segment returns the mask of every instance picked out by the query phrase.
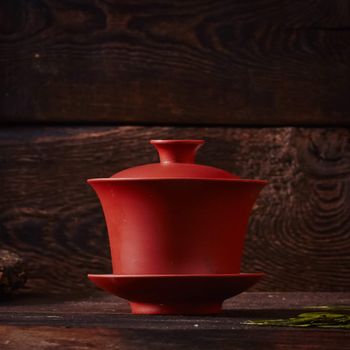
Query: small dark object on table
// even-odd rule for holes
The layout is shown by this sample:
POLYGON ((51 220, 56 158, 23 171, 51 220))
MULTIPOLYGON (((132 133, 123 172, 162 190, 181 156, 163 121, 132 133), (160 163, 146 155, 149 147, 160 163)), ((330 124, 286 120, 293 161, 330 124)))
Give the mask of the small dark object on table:
POLYGON ((23 259, 16 254, 12 252, 5 250, 0 250, 0 300, 5 298, 12 294, 12 292, 24 286, 27 279, 27 275, 23 259))

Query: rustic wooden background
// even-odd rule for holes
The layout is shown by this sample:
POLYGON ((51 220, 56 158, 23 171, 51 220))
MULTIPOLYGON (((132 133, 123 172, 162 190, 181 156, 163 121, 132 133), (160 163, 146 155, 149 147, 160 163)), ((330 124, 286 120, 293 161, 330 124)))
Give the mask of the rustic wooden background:
POLYGON ((231 170, 243 177, 268 179, 270 183, 261 194, 251 219, 242 269, 247 272, 264 271, 268 274, 255 290, 346 291, 350 286, 350 21, 350 2, 346 0, 211 0, 169 1, 127 0, 1 0, 0 5, 0 247, 17 252, 27 260, 30 274, 28 289, 33 292, 65 293, 92 289, 85 276, 87 272, 109 273, 110 263, 106 230, 98 200, 84 180, 91 177, 107 176, 126 167, 157 160, 156 154, 148 140, 152 138, 203 138, 208 141, 199 154, 198 161, 231 170))
POLYGON ((184 0, 1 0, 0 5, 0 29, 1 49, 0 53, 2 119, 10 123, 27 122, 114 122, 153 124, 184 124, 305 125, 349 124, 350 58, 350 4, 348 0, 184 0))

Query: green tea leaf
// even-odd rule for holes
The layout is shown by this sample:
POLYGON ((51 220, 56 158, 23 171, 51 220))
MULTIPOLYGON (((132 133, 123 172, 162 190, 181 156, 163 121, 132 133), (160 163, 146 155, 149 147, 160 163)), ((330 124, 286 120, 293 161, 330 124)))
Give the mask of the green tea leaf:
POLYGON ((264 320, 250 320, 243 323, 249 325, 264 326, 270 326, 293 327, 314 327, 323 328, 346 329, 350 329, 350 315, 342 314, 338 313, 322 312, 309 312, 305 313, 302 313, 294 317, 286 319, 264 320))

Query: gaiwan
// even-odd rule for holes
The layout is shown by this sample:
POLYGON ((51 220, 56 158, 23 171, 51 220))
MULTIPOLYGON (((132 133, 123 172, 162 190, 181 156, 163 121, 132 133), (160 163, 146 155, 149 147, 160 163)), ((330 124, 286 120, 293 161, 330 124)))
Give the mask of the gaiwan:
POLYGON ((265 185, 267 181, 243 179, 224 170, 209 166, 196 164, 194 158, 204 140, 152 140, 151 143, 158 151, 160 162, 138 166, 121 171, 108 178, 89 179, 88 182, 96 192, 100 200, 107 224, 112 261, 113 274, 105 275, 89 275, 90 279, 97 285, 107 291, 129 300, 132 312, 142 314, 208 314, 220 312, 222 303, 226 299, 247 289, 261 278, 262 273, 241 273, 240 266, 248 220, 253 206, 260 191, 265 185))

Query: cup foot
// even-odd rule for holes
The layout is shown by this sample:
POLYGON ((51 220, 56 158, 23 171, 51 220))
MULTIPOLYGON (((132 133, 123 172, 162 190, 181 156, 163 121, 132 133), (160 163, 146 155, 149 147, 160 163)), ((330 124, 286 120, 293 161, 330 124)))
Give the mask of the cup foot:
POLYGON ((207 315, 212 314, 217 314, 221 312, 222 308, 222 302, 187 303, 164 303, 166 304, 149 303, 129 302, 131 309, 132 313, 134 314, 173 315, 196 315, 203 314, 207 315))
POLYGON ((191 315, 206 314, 215 314, 220 313, 222 302, 226 299, 230 298, 246 290, 257 282, 264 275, 261 273, 238 273, 240 274, 222 275, 218 274, 210 275, 190 275, 190 274, 178 275, 89 275, 89 279, 99 287, 110 293, 114 294, 129 301, 133 314, 191 315))

